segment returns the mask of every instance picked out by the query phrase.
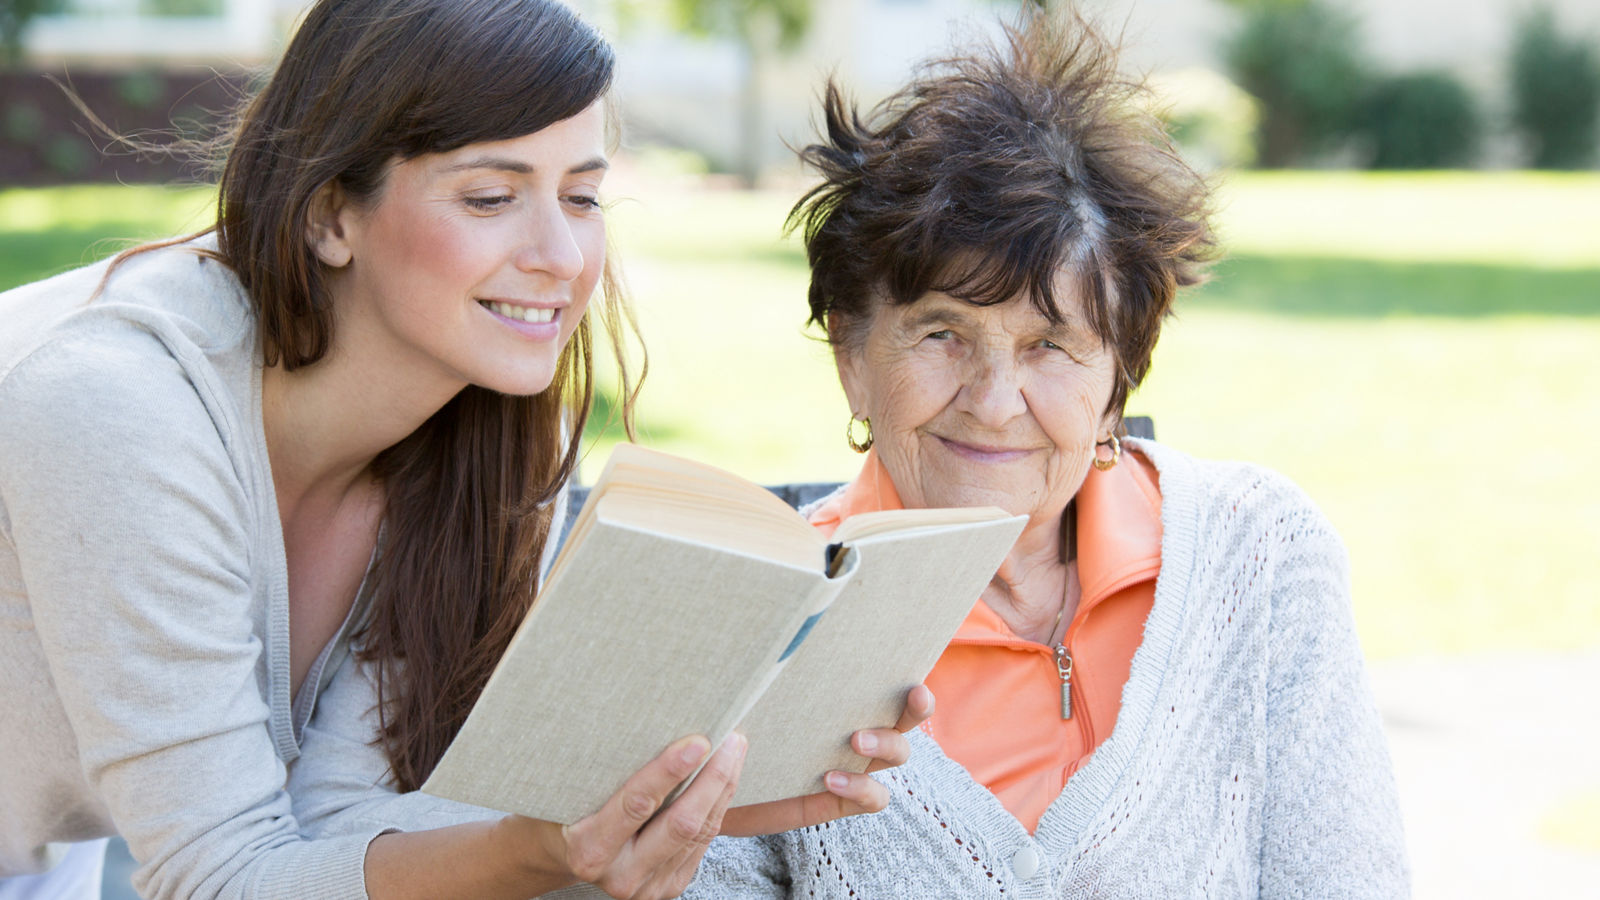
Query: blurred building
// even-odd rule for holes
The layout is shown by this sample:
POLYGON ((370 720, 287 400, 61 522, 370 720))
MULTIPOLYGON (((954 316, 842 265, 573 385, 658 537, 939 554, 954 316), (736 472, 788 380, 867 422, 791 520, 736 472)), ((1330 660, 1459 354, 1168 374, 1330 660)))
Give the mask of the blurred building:
MULTIPOLYGON (((106 63, 155 59, 254 64, 271 58, 309 0, 64 0, 64 12, 36 18, 25 42, 32 58, 106 63)), ((898 80, 910 61, 947 42, 952 22, 986 19, 1014 4, 1003 0, 814 0, 817 10, 813 33, 800 53, 814 70, 839 66, 849 76, 877 86, 898 80)), ((1399 68, 1442 67, 1468 76, 1492 68, 1503 55, 1511 20, 1531 4, 1528 0, 1344 0, 1339 4, 1362 19, 1369 47, 1378 62, 1399 68)), ((1132 61, 1146 69, 1216 64, 1216 45, 1229 26, 1229 9, 1221 0, 1079 0, 1081 6, 1110 24, 1125 23, 1132 61)), ((698 41, 674 41, 659 28, 644 27, 618 41, 650 59, 665 57, 672 67, 705 65, 708 75, 726 75, 732 48, 708 48, 698 41)), ((1591 0, 1540 0, 1556 10, 1559 20, 1592 31, 1600 27, 1600 5, 1591 0)), ((618 0, 569 0, 596 20, 613 28, 618 0)), ((620 0, 632 8, 665 5, 664 0, 620 0)))
MULTIPOLYGON (((812 30, 794 52, 752 59, 734 40, 692 37, 675 30, 665 16, 666 0, 570 0, 613 36, 620 52, 619 88, 631 140, 690 148, 721 168, 732 168, 741 153, 742 91, 752 73, 758 82, 762 166, 784 168, 794 156, 784 146, 806 142, 818 86, 834 72, 861 98, 872 101, 903 80, 913 62, 949 46, 952 36, 986 29, 1016 1, 1002 0, 815 0, 812 30)), ((39 67, 212 66, 226 71, 270 62, 309 0, 65 0, 65 12, 37 18, 25 38, 30 64, 39 67)), ((1530 0, 1342 0, 1341 6, 1361 19, 1365 48, 1376 65, 1392 71, 1439 67, 1460 76, 1492 111, 1502 100, 1505 61, 1512 24, 1530 0)), ((1218 94, 1219 44, 1234 26, 1233 10, 1221 0, 1079 0, 1089 13, 1123 34, 1128 65, 1139 71, 1181 75, 1169 83, 1181 94, 1188 82, 1199 82, 1206 104, 1233 102, 1218 94)), ((1600 4, 1592 0, 1546 0, 1567 25, 1600 35, 1600 4)))
MULTIPOLYGON (((831 72, 869 103, 898 86, 917 61, 948 48, 955 39, 992 30, 995 19, 1016 6, 1003 0, 816 0, 812 31, 799 50, 761 63, 765 145, 760 149, 767 168, 793 166, 791 147, 808 141, 818 88, 831 72)), ((609 17, 618 0, 579 0, 579 5, 616 36, 621 64, 620 88, 633 138, 693 148, 725 167, 739 149, 738 97, 749 62, 731 41, 709 42, 650 25, 621 28, 609 17)), ((1237 13, 1221 0, 1078 0, 1084 10, 1123 39, 1125 64, 1133 71, 1152 75, 1166 103, 1202 107, 1189 112, 1207 121, 1215 136, 1210 147, 1190 148, 1204 165, 1237 162, 1255 122, 1251 101, 1224 79, 1220 47, 1237 25, 1237 13)), ((1530 0, 1341 0, 1339 5, 1360 21, 1362 48, 1377 69, 1393 73, 1435 68, 1456 75, 1476 94, 1493 123, 1504 119, 1506 68, 1513 25, 1531 4, 1530 0)), ((1592 0, 1541 0, 1554 8, 1559 22, 1600 39, 1600 4, 1592 0)), ((1508 148, 1489 147, 1489 163, 1509 164, 1508 148)))
POLYGON ((62 12, 36 17, 24 38, 30 62, 41 67, 63 64, 101 66, 145 65, 153 61, 178 64, 197 63, 229 68, 266 62, 278 52, 287 29, 306 4, 300 0, 64 0, 62 12))

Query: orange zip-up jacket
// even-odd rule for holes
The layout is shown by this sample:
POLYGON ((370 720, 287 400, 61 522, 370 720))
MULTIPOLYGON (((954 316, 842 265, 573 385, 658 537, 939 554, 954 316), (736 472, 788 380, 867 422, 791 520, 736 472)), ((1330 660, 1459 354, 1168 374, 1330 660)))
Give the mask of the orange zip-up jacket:
MULTIPOLYGON (((1140 454, 1127 451, 1118 465, 1107 471, 1091 470, 1077 496, 1077 565, 1082 597, 1064 638, 1063 664, 1070 660, 1071 719, 1062 718, 1062 670, 1057 648, 1019 638, 984 602, 977 602, 925 682, 936 695, 936 713, 923 725, 950 758, 964 766, 977 782, 985 785, 1030 832, 1069 779, 1113 730, 1130 665, 1153 601, 1161 549, 1160 496, 1157 472, 1140 454)), ((840 496, 822 505, 811 515, 811 523, 829 536, 845 518, 864 512, 903 508, 897 492, 875 452, 869 452, 862 471, 840 496)))

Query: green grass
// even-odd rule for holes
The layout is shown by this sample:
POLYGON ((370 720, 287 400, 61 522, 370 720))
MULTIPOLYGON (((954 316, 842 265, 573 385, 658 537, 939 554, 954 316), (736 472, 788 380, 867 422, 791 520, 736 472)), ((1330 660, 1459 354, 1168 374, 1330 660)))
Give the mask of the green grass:
POLYGON ((1288 473, 1323 506, 1350 548, 1357 615, 1368 651, 1379 656, 1517 648, 1573 648, 1600 644, 1600 605, 1595 604, 1590 567, 1600 540, 1600 494, 1590 465, 1600 453, 1600 320, 1520 318, 1493 321, 1397 317, 1368 320, 1262 316, 1200 309, 1168 326, 1151 377, 1130 406, 1154 416, 1161 439, 1200 455, 1254 460, 1288 473))
POLYGON ((1494 263, 1545 268, 1600 268, 1600 228, 1592 212, 1600 202, 1600 179, 1591 173, 1437 173, 1283 172, 1247 174, 1221 179, 1221 234, 1233 252, 1254 255, 1327 257, 1416 262, 1494 263))
POLYGON ((1592 268, 1546 268, 1502 263, 1418 262, 1292 255, 1234 254, 1215 267, 1213 282, 1180 307, 1187 313, 1198 310, 1227 310, 1265 315, 1336 319, 1368 319, 1394 316, 1453 319, 1479 319, 1521 315, 1593 318, 1600 315, 1600 262, 1592 268))
POLYGON ((114 253, 131 243, 196 230, 214 221, 214 191, 208 187, 168 188, 153 186, 86 185, 37 190, 21 189, 0 190, 0 290, 66 270, 114 253))
MULTIPOLYGON (((1600 542, 1600 483, 1587 469, 1600 452, 1600 233, 1589 214, 1600 205, 1600 177, 1525 175, 1399 177, 1318 173, 1237 177, 1226 184, 1221 228, 1233 253, 1212 283, 1184 300, 1165 332, 1151 376, 1129 410, 1154 416, 1161 439, 1200 455, 1261 461, 1294 477, 1324 507, 1350 546, 1358 620, 1368 651, 1377 657, 1519 648, 1568 648, 1600 645, 1600 615, 1585 567, 1600 542), (1462 210, 1508 208, 1524 214, 1464 217, 1462 210)), ((767 481, 847 478, 858 464, 841 437, 846 412, 826 349, 803 336, 805 267, 797 242, 779 240, 779 225, 794 194, 691 193, 640 183, 613 218, 651 349, 653 369, 641 414, 647 438, 767 481)))
MULTIPOLYGON (((1185 299, 1164 333, 1151 377, 1130 404, 1130 412, 1154 415, 1162 440, 1202 456, 1251 459, 1288 473, 1322 505, 1350 547, 1358 623, 1369 653, 1378 656, 1600 646, 1600 604, 1593 603, 1591 561, 1600 545, 1600 480, 1589 469, 1600 454, 1600 295, 1600 175, 1395 175, 1285 174, 1236 176, 1224 183, 1222 229, 1232 255, 1212 283, 1185 299)), ((645 440, 768 481, 847 479, 858 463, 842 439, 846 412, 827 349, 803 334, 806 272, 798 244, 778 237, 793 192, 716 192, 634 176, 619 165, 612 221, 652 359, 640 416, 645 440)), ((0 284, 11 284, 80 260, 88 243, 102 236, 149 236, 192 226, 208 195, 193 191, 169 202, 144 189, 0 192, 0 284), (28 207, 40 212, 37 223, 13 218, 28 207)), ((616 429, 591 454, 585 470, 595 472, 616 429)))

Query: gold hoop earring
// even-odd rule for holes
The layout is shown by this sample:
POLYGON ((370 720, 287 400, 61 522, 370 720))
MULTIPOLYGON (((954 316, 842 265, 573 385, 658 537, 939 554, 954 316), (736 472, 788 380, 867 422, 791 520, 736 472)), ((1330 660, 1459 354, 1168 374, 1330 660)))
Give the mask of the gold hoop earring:
POLYGON ((846 434, 848 446, 857 453, 865 453, 873 446, 873 435, 869 417, 857 417, 853 414, 847 424, 846 434), (858 441, 855 436, 855 424, 858 420, 866 426, 865 439, 858 441))
POLYGON ((1115 467, 1120 460, 1122 451, 1120 441, 1115 433, 1111 433, 1105 441, 1097 442, 1093 463, 1094 467, 1100 471, 1106 471, 1115 467), (1109 459, 1101 459, 1097 448, 1110 446, 1111 454, 1109 459))

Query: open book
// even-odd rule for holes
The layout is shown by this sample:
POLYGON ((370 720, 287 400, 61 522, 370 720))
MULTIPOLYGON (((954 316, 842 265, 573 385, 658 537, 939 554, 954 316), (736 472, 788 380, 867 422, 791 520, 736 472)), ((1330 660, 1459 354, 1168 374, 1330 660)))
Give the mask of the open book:
POLYGON ((716 468, 625 443, 616 447, 535 601, 458 735, 422 789, 437 796, 568 824, 596 812, 629 776, 680 736, 704 733, 715 747, 735 728, 748 737, 749 749, 734 803, 740 805, 818 792, 827 770, 864 771, 868 763, 847 745, 854 730, 894 725, 909 689, 922 681, 1013 545, 1026 520, 993 508, 901 510, 852 516, 829 542, 770 491, 716 468))

